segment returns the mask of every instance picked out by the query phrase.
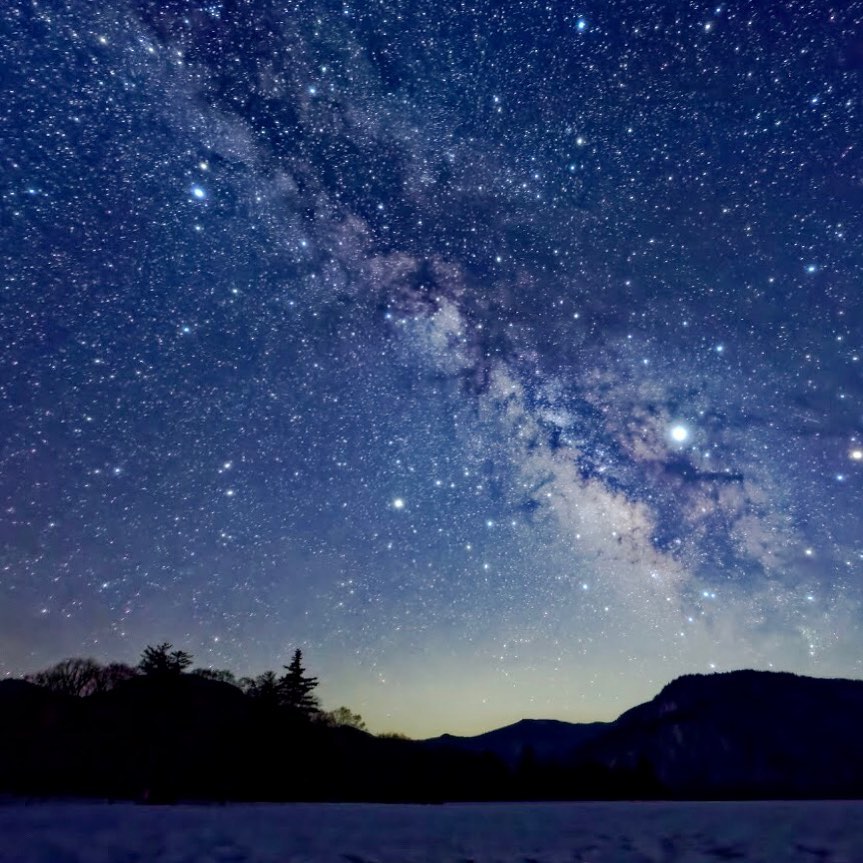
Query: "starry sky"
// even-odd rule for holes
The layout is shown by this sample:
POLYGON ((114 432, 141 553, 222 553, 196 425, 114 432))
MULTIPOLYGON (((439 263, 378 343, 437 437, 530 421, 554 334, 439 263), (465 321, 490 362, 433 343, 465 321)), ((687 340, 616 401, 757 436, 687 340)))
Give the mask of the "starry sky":
POLYGON ((539 2, 535 0, 104 0, 9 0, 0 32, 0 676, 24 673, 72 654, 134 661, 145 644, 169 639, 203 664, 249 674, 280 667, 300 645, 326 707, 349 704, 377 731, 474 733, 524 717, 610 719, 682 673, 754 667, 830 676, 863 676, 863 242, 863 2, 539 2))

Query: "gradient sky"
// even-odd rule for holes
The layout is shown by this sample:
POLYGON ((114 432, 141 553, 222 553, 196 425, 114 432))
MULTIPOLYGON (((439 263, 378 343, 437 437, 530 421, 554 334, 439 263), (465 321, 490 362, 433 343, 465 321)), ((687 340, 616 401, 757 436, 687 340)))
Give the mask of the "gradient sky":
POLYGON ((33 670, 70 654, 134 661, 145 644, 168 639, 205 665, 255 673, 283 664, 300 645, 326 706, 351 705, 378 731, 474 733, 521 718, 610 719, 681 673, 749 667, 857 677, 863 675, 863 103, 863 3, 779 2, 361 2, 248 0, 9 0, 0 29, 0 676, 33 670))

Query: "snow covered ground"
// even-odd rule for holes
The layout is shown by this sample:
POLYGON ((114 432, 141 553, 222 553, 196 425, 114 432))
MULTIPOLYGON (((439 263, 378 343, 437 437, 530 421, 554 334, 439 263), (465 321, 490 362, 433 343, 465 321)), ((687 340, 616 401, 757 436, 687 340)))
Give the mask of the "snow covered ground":
POLYGON ((863 862, 863 802, 767 803, 616 803, 415 805, 257 805, 146 807, 127 804, 0 804, 0 862, 5 863, 267 863, 469 863, 599 863, 662 863, 734 860, 767 863, 818 861, 863 862))

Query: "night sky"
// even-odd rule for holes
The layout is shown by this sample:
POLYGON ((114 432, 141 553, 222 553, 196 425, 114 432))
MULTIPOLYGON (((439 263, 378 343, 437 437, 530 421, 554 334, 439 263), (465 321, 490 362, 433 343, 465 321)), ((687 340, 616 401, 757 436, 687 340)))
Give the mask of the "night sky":
POLYGON ((863 2, 597 2, 241 0, 9 0, 0 29, 0 675, 23 674, 72 654, 135 661, 145 644, 168 639, 204 665, 250 674, 281 666, 300 645, 326 707, 349 704, 377 731, 475 733, 525 716, 608 720, 682 673, 750 667, 859 678, 863 667, 863 2))

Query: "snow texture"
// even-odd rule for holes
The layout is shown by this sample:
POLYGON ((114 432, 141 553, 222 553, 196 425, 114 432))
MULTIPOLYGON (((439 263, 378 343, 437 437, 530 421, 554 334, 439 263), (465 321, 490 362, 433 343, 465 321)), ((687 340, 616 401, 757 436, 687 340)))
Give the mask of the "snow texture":
POLYGON ((45 804, 0 806, 0 862, 5 863, 270 863, 517 863, 689 863, 693 861, 746 861, 750 863, 790 863, 794 861, 823 861, 851 863, 863 862, 863 802, 758 802, 754 803, 567 803, 555 804, 389 805, 315 804, 146 807, 129 804, 45 804))

